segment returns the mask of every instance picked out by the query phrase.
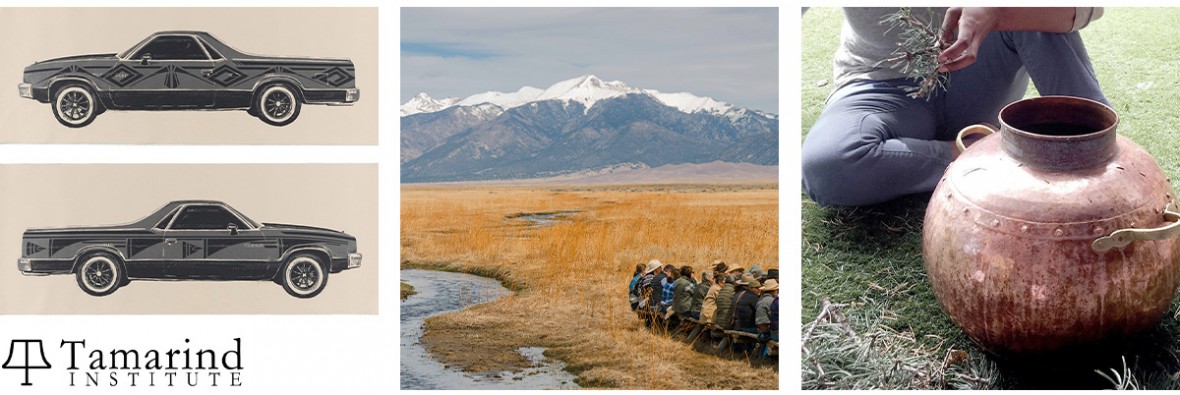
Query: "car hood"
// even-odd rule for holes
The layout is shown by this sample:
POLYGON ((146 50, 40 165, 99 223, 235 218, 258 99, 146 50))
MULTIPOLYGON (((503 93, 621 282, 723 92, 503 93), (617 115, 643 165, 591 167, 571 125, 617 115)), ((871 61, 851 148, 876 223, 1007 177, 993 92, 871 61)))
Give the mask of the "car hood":
POLYGON ((35 64, 41 64, 53 62, 87 60, 117 60, 116 54, 111 53, 109 54, 98 54, 78 55, 62 57, 44 60, 36 62, 35 64))
POLYGON ((324 228, 308 226, 288 224, 270 223, 263 223, 262 229, 267 230, 293 231, 306 232, 330 236, 339 236, 352 237, 341 231, 324 228))
POLYGON ((54 227, 40 227, 28 228, 25 232, 25 236, 38 235, 51 235, 64 233, 87 232, 116 232, 139 231, 145 231, 142 227, 135 226, 131 224, 125 224, 121 225, 108 225, 86 226, 54 227))

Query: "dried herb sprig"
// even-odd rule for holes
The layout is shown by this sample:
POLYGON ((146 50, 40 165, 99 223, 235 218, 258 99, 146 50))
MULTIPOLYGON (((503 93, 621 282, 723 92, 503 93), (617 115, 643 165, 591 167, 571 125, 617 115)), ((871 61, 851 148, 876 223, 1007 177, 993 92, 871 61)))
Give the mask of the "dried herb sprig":
POLYGON ((889 31, 900 28, 898 47, 889 58, 877 63, 877 65, 888 63, 892 69, 898 70, 908 78, 918 83, 917 86, 903 86, 909 97, 929 99, 937 89, 945 90, 949 82, 948 74, 937 71, 941 65, 937 59, 943 48, 940 41, 941 16, 928 9, 927 23, 913 16, 913 11, 908 7, 902 7, 897 12, 886 16, 880 23, 890 25, 889 31))

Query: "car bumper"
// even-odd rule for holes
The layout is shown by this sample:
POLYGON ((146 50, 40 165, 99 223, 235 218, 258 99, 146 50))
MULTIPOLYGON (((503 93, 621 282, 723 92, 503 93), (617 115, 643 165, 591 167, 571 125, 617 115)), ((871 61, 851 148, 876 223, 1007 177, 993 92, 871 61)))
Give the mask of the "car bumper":
POLYGON ((357 268, 361 266, 362 258, 362 254, 358 253, 349 253, 348 256, 348 262, 347 269, 357 268))
POLYGON ((38 263, 36 269, 34 260, 27 258, 19 258, 17 264, 18 268, 23 275, 30 276, 45 276, 61 270, 53 270, 56 268, 50 268, 38 263))
POLYGON ((18 86, 18 92, 20 96, 19 97, 33 99, 32 85, 28 83, 20 83, 18 86))
POLYGON ((355 88, 339 88, 335 89, 306 89, 302 93, 305 104, 332 105, 341 105, 345 106, 352 105, 359 100, 359 89, 355 88))

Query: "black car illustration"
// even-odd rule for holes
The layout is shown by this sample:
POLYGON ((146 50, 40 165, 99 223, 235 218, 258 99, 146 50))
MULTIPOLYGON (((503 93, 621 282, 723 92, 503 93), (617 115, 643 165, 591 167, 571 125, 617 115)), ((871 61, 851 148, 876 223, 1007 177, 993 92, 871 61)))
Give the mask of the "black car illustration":
POLYGON ((26 275, 74 274, 81 289, 92 296, 109 295, 133 279, 174 280, 271 280, 281 285, 291 295, 302 299, 317 296, 326 286, 329 274, 359 267, 362 261, 354 237, 339 231, 313 227, 255 222, 224 203, 216 201, 172 201, 141 220, 124 225, 59 228, 30 228, 24 233, 18 269, 26 275))
POLYGON ((302 104, 350 105, 359 99, 353 63, 347 59, 280 57, 248 54, 235 49, 208 33, 196 31, 167 31, 156 33, 121 53, 71 56, 37 62, 24 69, 23 81, 18 88, 20 96, 51 104, 54 115, 61 124, 75 128, 86 126, 105 110, 139 110, 242 109, 271 125, 284 127, 298 117, 302 104))

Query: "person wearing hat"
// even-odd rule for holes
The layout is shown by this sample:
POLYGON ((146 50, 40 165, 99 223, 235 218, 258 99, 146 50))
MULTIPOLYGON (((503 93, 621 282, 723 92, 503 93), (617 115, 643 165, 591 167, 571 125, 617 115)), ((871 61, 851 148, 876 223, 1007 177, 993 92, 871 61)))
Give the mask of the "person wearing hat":
POLYGON ((751 333, 757 334, 758 330, 755 321, 756 307, 759 300, 760 287, 763 285, 751 274, 746 272, 737 283, 737 291, 735 296, 734 317, 734 330, 739 330, 751 333))
POLYGON ((722 276, 728 272, 728 267, 726 263, 719 259, 714 261, 712 267, 713 271, 718 277, 722 276))
POLYGON ((713 324, 717 327, 724 330, 731 329, 732 325, 734 298, 736 291, 737 278, 731 274, 724 275, 724 281, 716 297, 716 308, 714 315, 713 324))
POLYGON ((715 276, 713 272, 707 271, 703 275, 704 278, 701 284, 701 288, 707 288, 706 292, 701 304, 700 316, 699 320, 703 323, 713 323, 714 313, 717 309, 717 298, 724 282, 724 272, 719 272, 715 276))
POLYGON ((778 299, 778 284, 776 279, 770 279, 760 288, 761 292, 756 307, 755 322, 762 338, 767 333, 770 340, 778 341, 778 311, 777 307, 778 299))
POLYGON ((749 274, 753 275, 754 278, 761 282, 764 282, 766 277, 766 273, 760 265, 753 265, 748 271, 749 274))
POLYGON ((663 264, 657 259, 652 259, 648 263, 644 270, 643 276, 639 281, 636 288, 640 295, 640 300, 638 310, 640 317, 644 319, 646 325, 650 326, 655 318, 653 313, 658 306, 658 298, 662 289, 656 276, 663 264))

